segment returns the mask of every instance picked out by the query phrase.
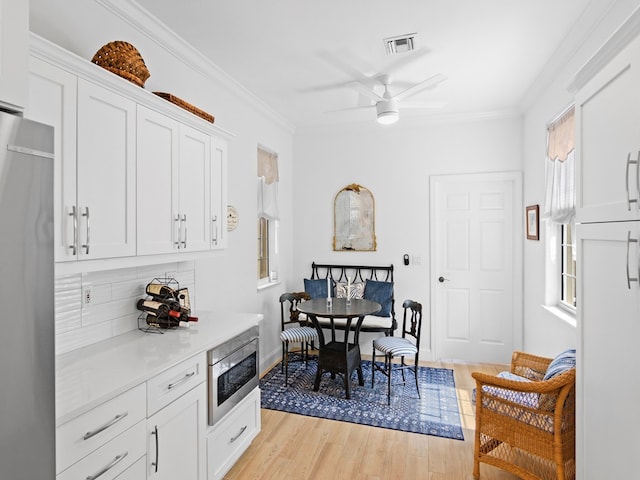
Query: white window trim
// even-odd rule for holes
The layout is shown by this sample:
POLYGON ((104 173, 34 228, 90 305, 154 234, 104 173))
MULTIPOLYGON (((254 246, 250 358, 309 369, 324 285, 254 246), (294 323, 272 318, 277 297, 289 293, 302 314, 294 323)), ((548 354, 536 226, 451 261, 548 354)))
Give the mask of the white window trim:
POLYGON ((561 284, 561 254, 560 250, 561 225, 550 221, 544 221, 545 229, 545 278, 545 301, 542 306, 546 310, 562 321, 574 327, 577 327, 577 319, 576 310, 570 306, 563 303, 560 298, 561 284))

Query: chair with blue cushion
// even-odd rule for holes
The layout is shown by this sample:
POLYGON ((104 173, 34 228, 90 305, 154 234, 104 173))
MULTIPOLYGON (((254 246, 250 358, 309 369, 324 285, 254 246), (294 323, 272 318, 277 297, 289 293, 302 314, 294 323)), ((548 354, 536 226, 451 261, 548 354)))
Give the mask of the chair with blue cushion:
POLYGON ((402 383, 406 383, 405 376, 405 370, 409 369, 413 371, 417 392, 420 397, 418 381, 418 369, 420 338, 422 318, 422 305, 418 302, 411 300, 406 300, 403 304, 404 311, 401 336, 386 336, 373 340, 372 371, 372 389, 374 385, 376 371, 382 372, 387 378, 387 399, 390 406, 393 371, 400 371, 402 375, 402 383), (376 351, 382 352, 385 356, 384 365, 376 364, 376 351), (405 357, 413 356, 413 364, 406 364, 405 357), (399 363, 393 363, 393 358, 401 358, 399 363))
POLYGON ((282 342, 282 363, 281 367, 285 373, 285 387, 288 383, 288 371, 289 361, 297 358, 305 362, 305 368, 308 364, 309 352, 309 346, 314 344, 318 337, 317 332, 314 327, 307 325, 306 320, 301 319, 297 307, 300 302, 311 299, 309 294, 305 292, 295 292, 293 293, 285 293, 281 295, 279 300, 281 305, 281 328, 280 339, 282 342), (290 344, 301 344, 299 349, 290 350, 290 344))

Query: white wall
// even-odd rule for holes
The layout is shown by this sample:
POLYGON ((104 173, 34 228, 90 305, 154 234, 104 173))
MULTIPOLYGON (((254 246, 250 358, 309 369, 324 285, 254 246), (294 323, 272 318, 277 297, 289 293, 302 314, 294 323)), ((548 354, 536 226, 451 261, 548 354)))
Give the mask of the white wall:
MULTIPOLYGON (((218 67, 204 64, 193 66, 185 63, 180 55, 174 55, 169 48, 160 45, 138 28, 96 1, 78 0, 30 0, 30 30, 89 61, 102 45, 114 40, 123 40, 132 43, 140 52, 151 74, 145 85, 146 90, 170 92, 214 115, 216 124, 236 135, 229 143, 228 171, 229 203, 237 207, 240 215, 240 222, 236 230, 229 233, 229 247, 214 258, 195 262, 195 286, 199 309, 217 308, 264 313, 262 347, 263 369, 279 352, 279 308, 278 297, 283 289, 277 287, 258 292, 256 286, 256 155, 258 143, 278 153, 281 183, 282 213, 280 277, 285 285, 292 276, 292 202, 293 127, 262 103, 220 73, 214 78, 209 74, 218 67)), ((171 35, 163 35, 164 41, 173 42, 171 35)))
MULTIPOLYGON (((544 200, 544 164, 546 144, 546 125, 573 102, 573 94, 568 89, 571 78, 578 70, 640 4, 637 0, 597 1, 588 14, 599 19, 596 28, 590 31, 584 31, 584 25, 590 22, 579 22, 565 41, 531 90, 525 102, 524 133, 524 205, 542 204, 544 200)), ((545 298, 545 241, 548 233, 542 227, 540 241, 525 241, 524 256, 524 326, 525 350, 545 356, 553 356, 563 349, 576 346, 576 329, 544 308, 545 298)))
MULTIPOLYGON (((430 283, 437 275, 429 269, 429 177, 433 175, 522 170, 522 124, 519 116, 504 116, 496 119, 411 126, 401 120, 393 126, 379 126, 372 120, 369 124, 348 129, 306 131, 297 133, 295 138, 294 191, 295 205, 294 268, 299 280, 289 286, 295 290, 303 290, 303 277, 309 277, 311 262, 349 264, 394 264, 396 315, 401 318, 401 303, 408 298, 420 301, 428 313, 430 306, 430 283), (355 182, 369 189, 375 198, 377 252, 336 252, 332 251, 334 197, 343 187, 355 182), (404 253, 421 258, 421 263, 403 266, 404 253)), ((423 345, 425 350, 431 340, 428 318, 423 330, 423 345)), ((368 345, 370 337, 363 335, 361 345, 368 345)), ((370 347, 363 347, 368 355, 370 347)))

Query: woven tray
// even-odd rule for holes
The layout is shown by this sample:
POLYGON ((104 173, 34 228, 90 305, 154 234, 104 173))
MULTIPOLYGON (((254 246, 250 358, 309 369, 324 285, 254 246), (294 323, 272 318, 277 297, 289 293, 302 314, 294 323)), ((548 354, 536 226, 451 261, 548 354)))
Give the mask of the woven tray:
POLYGON ((204 119, 209 122, 214 123, 214 116, 196 107, 174 95, 169 93, 161 92, 152 92, 156 95, 204 119))

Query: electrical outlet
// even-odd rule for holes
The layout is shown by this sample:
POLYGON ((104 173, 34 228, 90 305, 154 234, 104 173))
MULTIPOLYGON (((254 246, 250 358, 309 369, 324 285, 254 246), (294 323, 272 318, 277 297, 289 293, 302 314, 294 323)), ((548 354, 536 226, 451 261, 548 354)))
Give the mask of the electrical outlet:
POLYGON ((92 301, 92 291, 90 287, 88 287, 84 289, 84 303, 86 304, 90 304, 92 301))

